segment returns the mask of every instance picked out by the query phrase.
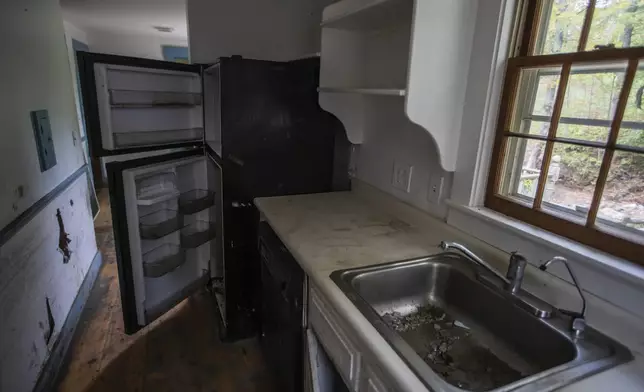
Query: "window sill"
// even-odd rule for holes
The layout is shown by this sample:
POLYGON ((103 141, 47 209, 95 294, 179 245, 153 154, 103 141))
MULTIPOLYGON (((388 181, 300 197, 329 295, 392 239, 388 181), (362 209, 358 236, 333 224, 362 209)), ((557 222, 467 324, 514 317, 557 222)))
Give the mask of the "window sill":
MULTIPOLYGON (((483 207, 468 207, 449 200, 447 202, 450 209, 447 220, 449 224, 469 234, 505 251, 519 251, 535 264, 548 259, 556 255, 562 255, 584 270, 582 284, 586 290, 612 303, 634 311, 630 306, 623 306, 623 296, 618 287, 616 295, 611 295, 610 284, 606 284, 605 279, 613 281, 617 284, 627 283, 641 295, 637 295, 641 301, 644 294, 644 268, 629 262, 520 221, 483 207), (466 218, 476 218, 476 222, 466 218)), ((569 281, 569 277, 564 274, 555 274, 561 278, 569 281)), ((628 302, 636 302, 632 295, 628 302)))

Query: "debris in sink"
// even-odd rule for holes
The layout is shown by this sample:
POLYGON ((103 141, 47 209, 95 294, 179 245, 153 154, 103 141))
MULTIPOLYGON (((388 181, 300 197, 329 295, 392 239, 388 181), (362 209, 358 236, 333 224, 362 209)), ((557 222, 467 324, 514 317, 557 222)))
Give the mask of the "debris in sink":
POLYGON ((526 376, 511 367, 499 358, 488 348, 483 345, 473 334, 472 330, 464 323, 451 317, 440 308, 430 305, 425 305, 417 308, 414 312, 404 315, 395 311, 387 313, 382 316, 385 322, 400 334, 418 353, 429 366, 449 383, 457 387, 477 392, 487 391, 513 382, 526 376))
POLYGON ((466 326, 466 325, 461 322, 457 320, 454 323, 455 326, 462 328, 467 329, 469 330, 470 328, 466 326))
POLYGON ((382 316, 385 322, 398 332, 403 332, 415 329, 423 325, 440 321, 444 319, 446 315, 441 309, 431 306, 418 307, 417 310, 405 316, 400 313, 396 312, 387 313, 382 316))

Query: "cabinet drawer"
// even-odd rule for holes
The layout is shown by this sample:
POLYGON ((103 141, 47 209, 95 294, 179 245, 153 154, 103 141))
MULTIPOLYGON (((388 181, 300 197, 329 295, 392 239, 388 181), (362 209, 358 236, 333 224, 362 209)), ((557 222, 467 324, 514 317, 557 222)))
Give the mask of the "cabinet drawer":
POLYGON ((358 373, 360 366, 360 355, 354 344, 348 339, 347 335, 341 328, 337 317, 315 288, 311 287, 310 295, 309 314, 309 325, 317 334, 322 345, 333 362, 348 386, 355 391, 359 380, 358 373))

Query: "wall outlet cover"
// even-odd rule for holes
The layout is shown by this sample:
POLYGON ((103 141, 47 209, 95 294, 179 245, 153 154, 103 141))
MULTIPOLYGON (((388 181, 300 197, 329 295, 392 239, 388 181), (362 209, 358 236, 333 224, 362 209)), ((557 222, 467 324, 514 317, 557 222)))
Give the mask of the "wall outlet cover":
POLYGON ((431 175, 429 184, 428 193, 428 201, 437 204, 440 202, 441 197, 444 185, 444 181, 445 177, 443 175, 435 174, 436 175, 431 175))
POLYGON ((409 193, 410 192, 411 180, 413 172, 413 166, 404 163, 398 162, 394 162, 393 172, 392 179, 392 186, 396 189, 409 193))

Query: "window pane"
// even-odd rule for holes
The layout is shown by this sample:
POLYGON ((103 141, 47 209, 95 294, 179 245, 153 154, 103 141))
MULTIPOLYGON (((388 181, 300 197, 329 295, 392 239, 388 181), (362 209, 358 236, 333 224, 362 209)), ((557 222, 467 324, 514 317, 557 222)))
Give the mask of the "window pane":
POLYGON ((562 138, 582 140, 594 142, 606 143, 610 130, 608 127, 598 127, 574 124, 564 124, 560 123, 557 130, 557 137, 562 138))
POLYGON ((617 143, 619 145, 644 148, 644 131, 640 129, 626 129, 622 128, 619 132, 617 143))
POLYGON ((612 45, 617 48, 644 46, 644 0, 597 0, 587 44, 586 50, 594 50, 597 45, 607 46, 612 45))
POLYGON ((644 154, 616 151, 612 163, 599 207, 597 224, 607 225, 644 236, 644 154))
POLYGON ((567 118, 606 120, 612 120, 615 112, 625 75, 626 63, 622 62, 617 64, 611 63, 577 66, 572 67, 562 108, 562 117, 567 118))
POLYGON ((540 170, 546 143, 543 141, 514 137, 509 137, 506 141, 506 151, 499 191, 501 195, 516 199, 518 202, 532 206, 533 200, 536 193, 540 170))
POLYGON ((551 3, 551 8, 542 12, 542 18, 541 22, 542 30, 540 38, 536 46, 535 54, 548 54, 573 52, 577 51, 582 28, 588 4, 588 0, 553 0, 551 3))
POLYGON ((542 208, 548 212, 584 224, 593 196, 604 153, 603 149, 560 143, 555 143, 544 192, 542 208))
POLYGON ((560 79, 561 67, 549 68, 525 69, 521 70, 512 120, 508 131, 518 133, 529 133, 529 134, 546 136, 550 127, 550 123, 560 79))
MULTIPOLYGON (((634 81, 630 92, 623 119, 622 126, 618 135, 617 144, 640 147, 644 147, 644 69, 638 69, 635 75, 634 81)), ((642 61, 639 66, 642 67, 642 61)))

